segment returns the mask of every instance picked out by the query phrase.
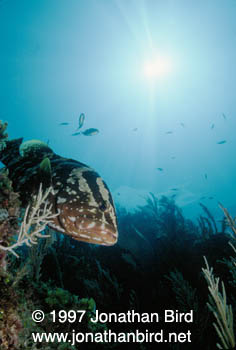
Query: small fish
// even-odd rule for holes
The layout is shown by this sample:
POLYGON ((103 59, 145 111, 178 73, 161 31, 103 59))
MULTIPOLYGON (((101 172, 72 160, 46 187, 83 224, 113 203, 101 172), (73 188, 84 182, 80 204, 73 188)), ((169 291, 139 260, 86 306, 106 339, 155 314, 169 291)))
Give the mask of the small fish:
POLYGON ((213 129, 215 125, 214 122, 211 126, 211 129, 213 129))
POLYGON ((174 191, 178 191, 180 189, 176 188, 173 188, 170 190, 174 191))
POLYGON ((223 112, 222 114, 223 118, 226 120, 227 119, 225 114, 223 112))
POLYGON ((223 144, 227 142, 226 140, 222 140, 222 141, 217 142, 217 144, 223 144))
POLYGON ((146 241, 147 241, 147 240, 143 234, 137 229, 136 228, 134 225, 131 225, 131 226, 140 238, 146 241))
POLYGON ((69 125, 69 123, 67 122, 63 122, 58 125, 66 126, 64 125, 69 125))
POLYGON ((172 134, 174 132, 170 131, 167 131, 166 134, 172 134))
POLYGON ((118 192, 117 195, 120 196, 120 192, 118 192))
POLYGON ((184 129, 185 125, 185 124, 181 122, 180 124, 184 129))
POLYGON ((139 128, 136 128, 132 129, 132 131, 137 131, 138 129, 139 128))
POLYGON ((172 156, 171 159, 176 159, 176 157, 174 156, 172 156))
POLYGON ((72 136, 76 136, 81 134, 81 132, 76 132, 72 134, 70 135, 72 136))
POLYGON ((207 181, 208 176, 205 172, 204 176, 207 181))
POLYGON ((77 129, 75 130, 78 130, 83 126, 85 118, 85 114, 83 113, 81 113, 79 117, 79 124, 77 129))
POLYGON ((157 170, 162 171, 163 171, 163 168, 157 168, 157 170))
POLYGON ((215 198, 211 196, 207 198, 211 200, 215 198))
POLYGON ((91 136, 95 135, 99 133, 99 130, 94 128, 91 128, 87 129, 81 133, 86 136, 91 136))

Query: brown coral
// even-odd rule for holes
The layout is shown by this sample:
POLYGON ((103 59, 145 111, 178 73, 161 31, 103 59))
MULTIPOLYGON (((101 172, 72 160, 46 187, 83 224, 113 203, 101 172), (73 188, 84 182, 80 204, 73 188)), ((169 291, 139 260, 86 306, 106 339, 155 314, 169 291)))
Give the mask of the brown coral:
POLYGON ((18 225, 17 221, 20 211, 20 202, 18 193, 15 193, 12 188, 12 183, 8 177, 8 170, 4 169, 0 171, 0 244, 6 246, 8 245, 12 236, 16 234, 18 229, 18 225))
POLYGON ((18 349, 18 335, 22 327, 21 322, 17 313, 17 299, 15 294, 12 288, 7 285, 8 281, 6 277, 5 279, 1 281, 1 291, 0 295, 1 299, 0 314, 0 348, 3 350, 7 349, 12 350, 18 349))
MULTIPOLYGON (((10 284, 11 277, 7 270, 7 253, 1 249, 0 254, 0 348, 3 350, 7 349, 12 350, 18 349, 18 335, 22 327, 17 311, 17 297, 12 286, 10 284)), ((11 182, 8 177, 8 171, 4 169, 0 171, 0 244, 4 246, 8 246, 12 238, 17 232, 19 228, 17 223, 20 211, 20 203, 18 194, 13 191, 11 182)), ((1 130, 5 131, 0 122, 0 144, 1 142, 1 130)))

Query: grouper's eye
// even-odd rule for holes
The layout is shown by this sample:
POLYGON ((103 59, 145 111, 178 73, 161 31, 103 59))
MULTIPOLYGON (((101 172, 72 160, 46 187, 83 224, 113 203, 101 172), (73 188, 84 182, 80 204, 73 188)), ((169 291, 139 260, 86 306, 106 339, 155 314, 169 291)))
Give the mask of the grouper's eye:
POLYGON ((99 203, 99 209, 102 211, 106 211, 104 210, 108 209, 108 206, 106 202, 104 201, 103 201, 99 203))

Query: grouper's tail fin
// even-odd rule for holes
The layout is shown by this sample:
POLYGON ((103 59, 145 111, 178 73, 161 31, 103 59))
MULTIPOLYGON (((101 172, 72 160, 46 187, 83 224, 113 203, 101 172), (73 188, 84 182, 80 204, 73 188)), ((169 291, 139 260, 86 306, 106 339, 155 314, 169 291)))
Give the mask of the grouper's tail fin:
POLYGON ((19 148, 23 140, 23 138, 19 138, 17 139, 10 140, 8 141, 3 141, 5 142, 5 146, 0 152, 0 161, 6 166, 8 166, 15 158, 19 157, 19 148))

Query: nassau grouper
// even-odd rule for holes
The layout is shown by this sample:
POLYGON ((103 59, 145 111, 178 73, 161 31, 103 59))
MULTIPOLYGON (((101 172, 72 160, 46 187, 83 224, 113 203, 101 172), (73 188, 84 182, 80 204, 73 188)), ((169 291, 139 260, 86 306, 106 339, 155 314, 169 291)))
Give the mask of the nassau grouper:
POLYGON ((48 198, 49 202, 52 203, 52 212, 60 214, 48 225, 54 229, 70 236, 77 240, 95 244, 108 245, 112 245, 116 243, 118 238, 117 221, 114 205, 109 189, 98 173, 88 166, 75 160, 62 157, 54 153, 52 149, 42 141, 36 140, 27 141, 22 143, 23 138, 6 141, 6 147, 0 152, 0 161, 7 167, 14 191, 20 193, 20 198, 24 207, 28 204, 34 193, 37 193, 40 182, 44 187, 52 185, 53 191, 48 198))

